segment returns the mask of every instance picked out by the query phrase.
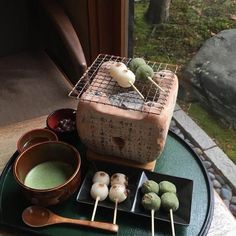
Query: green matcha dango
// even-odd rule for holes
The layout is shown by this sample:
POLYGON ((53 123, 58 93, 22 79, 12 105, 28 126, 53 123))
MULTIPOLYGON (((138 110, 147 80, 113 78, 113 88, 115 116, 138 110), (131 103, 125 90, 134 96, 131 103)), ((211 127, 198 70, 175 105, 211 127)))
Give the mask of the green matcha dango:
POLYGON ((129 66, 132 72, 133 71, 135 73, 138 67, 142 65, 145 65, 146 63, 144 59, 142 58, 135 58, 133 59, 132 59, 129 65, 129 66))
POLYGON ((145 209, 148 210, 153 210, 155 211, 159 209, 161 205, 161 200, 159 196, 155 193, 151 192, 152 193, 147 193, 143 196, 142 200, 142 204, 145 209))
POLYGON ((167 193, 162 194, 161 199, 161 207, 166 210, 169 211, 171 209, 173 210, 171 211, 176 211, 179 207, 179 201, 175 193, 169 192, 165 192, 167 193))
POLYGON ((160 194, 162 194, 168 192, 176 193, 177 189, 176 191, 176 186, 172 183, 168 181, 161 181, 159 184, 159 188, 160 194))
POLYGON ((158 183, 154 182, 156 181, 150 180, 148 180, 144 182, 141 189, 142 193, 146 194, 145 193, 153 192, 157 194, 159 193, 159 187, 158 183))
POLYGON ((145 80, 149 78, 152 78, 154 76, 154 72, 152 68, 149 65, 145 64, 140 66, 139 66, 136 71, 135 75, 137 80, 145 80))

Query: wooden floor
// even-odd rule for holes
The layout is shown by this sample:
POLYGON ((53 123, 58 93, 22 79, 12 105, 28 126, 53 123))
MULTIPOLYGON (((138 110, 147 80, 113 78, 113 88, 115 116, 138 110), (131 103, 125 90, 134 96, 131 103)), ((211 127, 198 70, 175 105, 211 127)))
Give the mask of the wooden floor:
POLYGON ((0 126, 2 126, 44 115, 46 115, 57 109, 64 107, 76 108, 78 102, 68 97, 68 94, 72 87, 63 74, 48 56, 45 52, 41 51, 36 52, 26 52, 0 58, 0 126))

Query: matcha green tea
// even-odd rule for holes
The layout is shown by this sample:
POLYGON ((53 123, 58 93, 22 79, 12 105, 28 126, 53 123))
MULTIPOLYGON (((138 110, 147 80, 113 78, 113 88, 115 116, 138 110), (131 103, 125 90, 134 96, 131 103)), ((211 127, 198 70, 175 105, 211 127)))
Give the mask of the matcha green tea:
POLYGON ((49 161, 37 165, 29 171, 29 172, 26 176, 24 183, 27 186, 31 188, 38 189, 46 189, 53 188, 62 184, 66 182, 70 177, 73 173, 73 169, 69 164, 58 161, 49 161))

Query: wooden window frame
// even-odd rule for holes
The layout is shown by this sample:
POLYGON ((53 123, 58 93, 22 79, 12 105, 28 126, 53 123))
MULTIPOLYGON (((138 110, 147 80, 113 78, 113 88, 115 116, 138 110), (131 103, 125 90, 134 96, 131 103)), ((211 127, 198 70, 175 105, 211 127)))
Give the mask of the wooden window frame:
POLYGON ((128 56, 128 51, 129 27, 129 0, 88 0, 89 32, 90 49, 91 57, 92 62, 100 53, 109 54, 120 56, 128 56))

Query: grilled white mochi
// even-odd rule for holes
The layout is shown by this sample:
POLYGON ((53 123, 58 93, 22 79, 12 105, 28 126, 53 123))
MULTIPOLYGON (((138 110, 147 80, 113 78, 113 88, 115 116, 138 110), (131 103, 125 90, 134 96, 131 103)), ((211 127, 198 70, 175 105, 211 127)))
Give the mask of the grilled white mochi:
POLYGON ((127 190, 125 186, 120 184, 115 184, 111 186, 109 193, 109 199, 114 202, 118 201, 117 202, 119 203, 124 201, 125 200, 126 200, 128 194, 127 190))
POLYGON ((97 182, 93 184, 91 188, 90 193, 92 197, 92 198, 96 200, 98 196, 99 200, 100 201, 101 201, 105 200, 108 195, 108 189, 107 185, 102 183, 97 182))
POLYGON ((94 183, 98 182, 101 183, 106 184, 108 186, 110 182, 110 178, 108 174, 106 172, 102 171, 97 171, 94 175, 92 181, 94 183))
POLYGON ((132 71, 127 68, 125 64, 118 62, 112 65, 111 64, 110 71, 110 75, 116 80, 120 87, 127 88, 132 86, 133 83, 134 85, 135 79, 135 75, 132 71))
POLYGON ((116 173, 112 175, 111 178, 111 186, 113 186, 115 184, 120 184, 126 186, 128 185, 128 178, 125 174, 121 173, 116 173))

